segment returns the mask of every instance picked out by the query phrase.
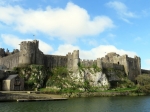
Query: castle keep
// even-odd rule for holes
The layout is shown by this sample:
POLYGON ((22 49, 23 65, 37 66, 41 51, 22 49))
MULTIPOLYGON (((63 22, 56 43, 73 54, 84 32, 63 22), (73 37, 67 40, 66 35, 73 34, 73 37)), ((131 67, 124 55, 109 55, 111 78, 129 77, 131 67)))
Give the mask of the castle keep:
POLYGON ((108 53, 105 57, 101 58, 97 58, 96 60, 81 60, 79 57, 79 50, 75 50, 71 53, 66 54, 66 56, 52 55, 43 54, 43 52, 39 50, 39 41, 35 40, 31 41, 24 41, 20 43, 20 51, 16 49, 12 52, 6 51, 4 49, 0 48, 0 65, 4 65, 5 66, 9 69, 11 69, 15 67, 28 65, 33 64, 38 64, 43 65, 49 68, 59 67, 61 66, 66 67, 69 69, 67 70, 75 71, 78 69, 78 65, 79 63, 83 65, 81 66, 88 67, 92 67, 93 65, 97 65, 97 67, 102 68, 100 69, 111 68, 120 70, 124 70, 129 79, 133 80, 137 75, 141 74, 141 62, 140 57, 135 56, 134 58, 128 57, 128 55, 125 55, 121 56, 115 53, 108 53))

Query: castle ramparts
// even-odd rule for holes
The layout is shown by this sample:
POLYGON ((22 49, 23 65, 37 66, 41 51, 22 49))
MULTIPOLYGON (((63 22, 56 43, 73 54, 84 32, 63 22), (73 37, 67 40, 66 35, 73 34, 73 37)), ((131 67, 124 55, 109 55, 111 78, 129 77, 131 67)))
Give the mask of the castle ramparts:
POLYGON ((24 41, 20 43, 20 51, 16 49, 12 52, 6 51, 2 48, 0 48, 0 65, 4 65, 5 66, 9 69, 11 69, 15 67, 33 64, 38 64, 43 65, 49 68, 59 67, 63 66, 68 68, 68 70, 75 71, 78 69, 78 63, 80 63, 84 66, 82 67, 91 67, 94 65, 98 65, 96 66, 102 69, 107 67, 108 68, 112 68, 117 69, 124 70, 126 74, 131 80, 135 78, 137 75, 141 74, 141 62, 140 57, 135 56, 134 58, 128 57, 128 55, 126 55, 120 56, 120 55, 113 52, 112 53, 108 53, 105 57, 101 58, 97 58, 96 60, 81 60, 79 57, 79 50, 75 50, 71 53, 66 54, 66 56, 52 55, 47 55, 43 53, 43 52, 39 50, 39 41, 35 40, 31 41, 24 41))

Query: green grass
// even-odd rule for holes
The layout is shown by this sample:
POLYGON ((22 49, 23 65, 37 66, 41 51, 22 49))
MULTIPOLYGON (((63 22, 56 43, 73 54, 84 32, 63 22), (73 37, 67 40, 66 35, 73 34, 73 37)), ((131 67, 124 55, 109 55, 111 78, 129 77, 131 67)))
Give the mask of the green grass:
POLYGON ((137 89, 136 85, 135 87, 129 88, 117 88, 109 90, 101 91, 104 92, 133 92, 137 90, 137 89))
MULTIPOLYGON (((57 89, 47 88, 42 88, 38 90, 42 92, 55 93, 53 94, 57 93, 55 94, 60 93, 77 93, 84 92, 79 90, 65 89, 61 90, 57 89)), ((107 90, 102 90, 98 89, 93 91, 88 91, 91 92, 135 92, 137 89, 137 87, 133 87, 131 88, 119 88, 107 90)))

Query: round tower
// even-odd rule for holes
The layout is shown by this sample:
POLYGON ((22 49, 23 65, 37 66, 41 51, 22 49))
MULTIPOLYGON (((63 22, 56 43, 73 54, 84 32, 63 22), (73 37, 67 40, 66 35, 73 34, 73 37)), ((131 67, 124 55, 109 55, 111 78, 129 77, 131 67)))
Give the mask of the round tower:
POLYGON ((135 59, 137 63, 136 67, 137 65, 136 72, 137 70, 137 75, 141 75, 141 58, 137 56, 134 56, 134 60, 135 59))
POLYGON ((68 58, 67 62, 67 66, 68 70, 71 70, 72 69, 72 65, 73 61, 72 54, 69 52, 67 55, 67 60, 68 58))
POLYGON ((100 58, 97 58, 97 67, 101 68, 102 70, 102 63, 100 58))
POLYGON ((36 64, 36 53, 38 49, 38 44, 40 43, 36 40, 32 41, 24 41, 20 43, 20 47, 19 62, 19 66, 29 65, 32 64, 36 64))
POLYGON ((73 53, 73 69, 74 71, 78 69, 79 57, 79 50, 74 50, 73 53))

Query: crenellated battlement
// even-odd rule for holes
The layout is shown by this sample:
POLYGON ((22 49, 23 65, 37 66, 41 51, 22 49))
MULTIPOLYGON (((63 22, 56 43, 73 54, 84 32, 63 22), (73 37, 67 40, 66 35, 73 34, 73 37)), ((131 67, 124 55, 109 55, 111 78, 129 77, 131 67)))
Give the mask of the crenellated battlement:
POLYGON ((39 47, 38 49, 39 45, 39 41, 35 40, 31 41, 24 41, 20 43, 20 50, 19 61, 19 65, 22 66, 23 65, 36 64, 37 58, 37 54, 39 54, 39 47))
POLYGON ((84 60, 80 60, 80 64, 81 63, 83 67, 91 67, 95 64, 96 66, 96 60, 88 60, 82 59, 84 60))
POLYGON ((43 52, 39 50, 39 42, 38 40, 35 40, 31 41, 22 41, 20 44, 20 51, 16 49, 13 50, 13 52, 9 52, 9 50, 6 50, 6 51, 2 48, 0 48, 0 65, 4 65, 9 68, 11 68, 17 66, 27 65, 34 64, 40 64, 50 68, 54 67, 67 66, 68 70, 73 71, 79 70, 78 69, 79 63, 82 64, 83 67, 91 67, 94 65, 98 65, 96 66, 102 69, 106 67, 111 67, 111 68, 124 70, 126 74, 131 80, 135 78, 137 75, 141 74, 141 61, 140 57, 136 56, 133 58, 127 56, 129 55, 124 55, 120 56, 120 55, 114 52, 109 53, 105 55, 105 57, 94 59, 96 60, 81 60, 79 57, 79 50, 75 50, 71 53, 70 51, 66 56, 50 55, 47 55, 43 54, 43 52))

